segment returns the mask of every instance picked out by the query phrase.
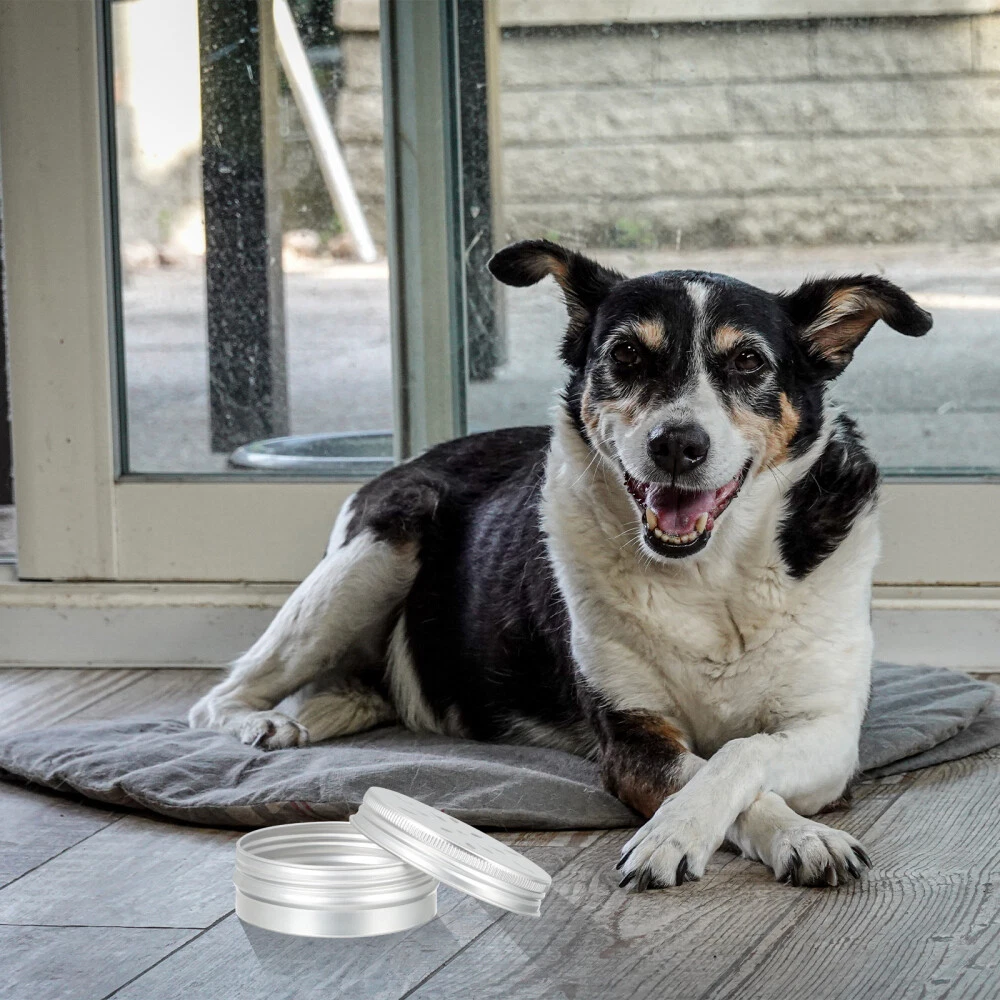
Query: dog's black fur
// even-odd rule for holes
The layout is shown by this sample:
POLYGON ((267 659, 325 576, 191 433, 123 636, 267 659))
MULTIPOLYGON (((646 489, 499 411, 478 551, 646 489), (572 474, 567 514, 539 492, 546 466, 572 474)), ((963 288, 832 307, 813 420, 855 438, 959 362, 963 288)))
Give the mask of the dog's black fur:
POLYGON ((499 280, 523 287, 552 274, 563 292, 570 317, 560 353, 570 371, 556 428, 526 427, 488 432, 443 444, 365 484, 342 511, 326 557, 284 606, 264 636, 190 713, 190 722, 238 733, 243 741, 272 750, 354 732, 396 718, 418 731, 565 748, 598 759, 605 787, 650 820, 625 848, 622 885, 675 885, 702 874, 712 851, 727 836, 783 878, 821 886, 857 876, 868 855, 849 835, 801 819, 841 796, 854 769, 870 669, 871 631, 866 602, 879 545, 874 511, 879 475, 853 423, 826 402, 827 389, 879 318, 909 337, 925 334, 932 319, 901 290, 875 275, 809 281, 790 294, 773 294, 713 272, 667 271, 632 279, 543 239, 512 245, 489 264, 499 280), (316 685, 293 719, 274 706, 316 685))
MULTIPOLYGON (((481 740, 499 740, 515 719, 535 719, 574 736, 583 717, 571 656, 566 606, 556 585, 540 528, 539 501, 551 430, 545 427, 522 427, 473 435, 432 448, 418 459, 388 471, 357 492, 347 539, 366 529, 387 540, 418 542, 421 551, 420 570, 403 608, 412 655, 425 697, 439 719, 456 705, 470 737, 481 740)), ((579 749, 590 750, 594 739, 573 738, 579 749)))
MULTIPOLYGON (((582 686, 572 660, 567 608, 556 583, 541 529, 540 498, 551 431, 545 427, 523 427, 472 435, 437 447, 365 485, 357 494, 347 538, 366 530, 387 541, 412 541, 419 545, 420 570, 403 607, 413 661, 426 699, 439 719, 456 707, 469 737, 494 741, 509 733, 512 720, 532 720, 564 734, 566 745, 585 753, 594 750, 595 733, 586 723, 593 695, 582 686)), ((860 285, 887 297, 886 319, 911 336, 926 332, 930 318, 890 283, 869 276, 809 283, 791 295, 772 294, 726 276, 694 271, 663 272, 632 279, 542 240, 502 250, 490 264, 495 275, 509 284, 522 285, 538 280, 538 254, 552 253, 567 269, 563 284, 571 316, 561 355, 571 370, 563 401, 578 433, 591 445, 581 410, 584 377, 590 374, 593 400, 612 397, 642 382, 640 401, 646 406, 680 391, 689 379, 696 327, 683 283, 694 279, 712 286, 711 325, 749 327, 765 335, 775 357, 776 384, 746 401, 766 419, 779 420, 783 393, 799 418, 788 452, 793 456, 806 452, 820 433, 827 382, 841 372, 847 360, 821 355, 799 336, 837 287, 860 285), (672 333, 668 351, 644 351, 638 370, 621 371, 601 350, 610 331, 644 318, 661 321, 672 333)), ((851 420, 839 415, 837 430, 811 470, 789 493, 780 532, 780 550, 789 574, 801 579, 834 551, 860 512, 875 502, 878 472, 851 420)), ((715 357, 708 373, 725 399, 752 394, 745 379, 735 378, 724 357, 715 357)))

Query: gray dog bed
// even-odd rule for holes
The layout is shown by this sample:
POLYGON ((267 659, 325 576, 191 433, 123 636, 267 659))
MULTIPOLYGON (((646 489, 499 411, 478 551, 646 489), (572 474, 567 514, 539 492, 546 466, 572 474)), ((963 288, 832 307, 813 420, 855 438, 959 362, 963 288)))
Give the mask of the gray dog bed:
MULTIPOLYGON (((183 721, 120 720, 37 730, 0 740, 0 774, 118 806, 142 808, 179 820, 206 825, 249 827, 310 819, 344 819, 356 809, 367 787, 378 785, 402 791, 479 826, 518 829, 610 828, 636 825, 637 816, 601 788, 596 764, 560 751, 417 735, 389 727, 311 747, 265 752, 218 733, 188 729, 183 721)), ((899 773, 962 757, 1000 744, 1000 706, 996 687, 949 670, 878 665, 874 670, 871 701, 861 738, 861 768, 868 778, 899 773)))

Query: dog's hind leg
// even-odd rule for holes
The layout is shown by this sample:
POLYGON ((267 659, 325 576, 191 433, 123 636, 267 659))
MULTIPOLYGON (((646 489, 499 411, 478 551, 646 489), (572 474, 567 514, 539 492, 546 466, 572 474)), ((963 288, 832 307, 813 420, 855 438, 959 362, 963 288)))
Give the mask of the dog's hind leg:
POLYGON ((303 700, 301 705, 289 709, 295 720, 308 734, 309 742, 315 742, 365 731, 379 725, 397 719, 397 713, 391 703, 375 688, 358 683, 345 685, 311 694, 303 700))
POLYGON ((355 684, 353 672, 359 664, 376 665, 383 660, 388 635, 418 570, 416 541, 387 541, 364 529, 344 542, 346 509, 338 520, 327 555, 288 599, 262 637, 232 665, 229 676, 194 705, 188 717, 192 727, 217 729, 237 735, 245 742, 271 749, 304 744, 308 741, 368 728, 391 716, 391 709, 377 691, 355 684), (297 719, 273 709, 285 698, 312 682, 320 682, 321 691, 302 704, 297 719))

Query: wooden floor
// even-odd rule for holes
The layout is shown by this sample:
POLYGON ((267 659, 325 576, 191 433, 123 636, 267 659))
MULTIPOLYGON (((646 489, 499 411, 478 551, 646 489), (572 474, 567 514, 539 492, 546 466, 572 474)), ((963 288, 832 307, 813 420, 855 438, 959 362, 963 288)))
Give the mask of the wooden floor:
MULTIPOLYGON (((553 887, 538 920, 503 913, 442 887, 440 919, 406 935, 352 942, 300 940, 244 928, 233 914, 231 875, 236 832, 192 828, 91 806, 0 782, 0 997, 18 1000, 121 998, 125 1000, 306 1000, 310 998, 537 998, 657 1000, 759 998, 1000 998, 1000 750, 964 761, 862 786, 853 809, 827 818, 863 839, 876 864, 864 882, 818 891, 776 884, 763 868, 720 851, 702 882, 637 896, 618 889, 613 866, 627 831, 505 835, 553 875, 553 887)), ((212 671, 0 670, 0 731, 133 714, 179 715, 215 679, 212 671)))

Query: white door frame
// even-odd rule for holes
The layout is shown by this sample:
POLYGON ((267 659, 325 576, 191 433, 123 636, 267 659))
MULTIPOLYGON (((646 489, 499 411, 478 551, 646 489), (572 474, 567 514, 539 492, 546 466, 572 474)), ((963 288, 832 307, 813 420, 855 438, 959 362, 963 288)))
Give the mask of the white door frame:
MULTIPOLYGON (((295 582, 303 577, 322 553, 338 508, 359 484, 339 481, 136 479, 116 476, 114 365, 108 266, 108 197, 102 135, 102 52, 96 27, 101 0, 0 1, 0 165, 3 177, 15 473, 18 507, 18 572, 22 579, 50 580, 295 582)), ((997 482, 889 481, 883 491, 884 549, 876 580, 889 584, 1000 584, 1000 534, 995 517, 999 494, 997 482)), ((444 171, 425 172, 412 196, 424 209, 394 203, 398 259, 393 262, 395 339, 411 373, 451 355, 460 318, 454 305, 455 270, 417 268, 413 243, 427 237, 447 249, 448 233, 430 223, 447 203, 447 192, 427 190, 426 184, 448 184, 444 171), (434 302, 450 301, 450 312, 429 307, 434 302)), ((451 393, 430 392, 427 379, 399 390, 405 418, 423 423, 408 438, 425 445, 448 435, 459 409, 451 393)), ((390 104, 395 90, 412 88, 421 63, 416 46, 441 45, 447 19, 423 18, 385 39, 396 69, 385 90, 390 104)), ((421 116, 423 132, 404 116, 393 128, 411 141, 444 142, 447 130, 426 128, 429 103, 413 100, 410 116, 421 116)), ((445 90, 438 70, 429 83, 444 107, 445 90)), ((399 119, 401 101, 385 119, 399 119)), ((396 20, 407 21, 405 4, 396 20)))
MULTIPOLYGON (((106 3, 101 0, 0 1, 0 163, 4 188, 15 464, 18 499, 18 574, 24 580, 298 581, 321 556, 338 509, 361 482, 284 480, 270 477, 215 478, 118 476, 115 444, 117 409, 114 368, 111 221, 103 90, 106 3)), ((396 221, 393 245, 442 247, 428 256, 435 268, 393 266, 394 369, 405 374, 397 389, 397 440, 420 447, 455 435, 457 404, 440 377, 433 384, 425 369, 447 355, 461 330, 455 289, 442 301, 436 290, 461 271, 442 262, 458 258, 444 225, 447 180, 442 170, 420 170, 409 207, 390 202, 396 221)), ((440 45, 441 26, 421 17, 396 42, 405 71, 394 73, 393 86, 407 94, 411 106, 394 115, 408 142, 418 137, 426 150, 437 141, 439 162, 445 157, 446 131, 427 109, 425 93, 443 94, 441 61, 417 58, 420 46, 440 45), (433 124, 418 131, 412 121, 417 113, 433 124)))
POLYGON ((48 0, 44 3, 0 1, 0 165, 3 180, 15 476, 18 512, 18 573, 24 579, 79 580, 298 580, 321 555, 337 509, 358 484, 263 482, 143 482, 116 478, 112 341, 108 267, 108 209, 101 130, 101 64, 95 3, 90 0, 48 0))

